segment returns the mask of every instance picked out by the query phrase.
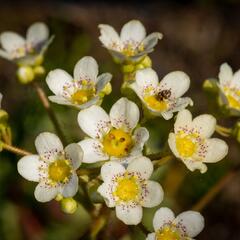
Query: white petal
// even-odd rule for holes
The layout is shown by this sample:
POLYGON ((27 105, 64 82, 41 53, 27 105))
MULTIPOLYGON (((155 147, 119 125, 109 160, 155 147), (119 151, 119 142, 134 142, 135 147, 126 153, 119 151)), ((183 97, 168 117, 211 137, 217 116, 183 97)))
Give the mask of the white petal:
POLYGON ((213 139, 208 139, 206 140, 207 148, 207 152, 206 156, 204 160, 204 162, 207 162, 212 163, 217 162, 221 160, 227 155, 228 151, 228 146, 225 141, 222 140, 217 138, 211 138, 213 139))
POLYGON ((142 178, 144 179, 148 179, 150 178, 153 171, 153 165, 151 161, 151 160, 146 157, 142 156, 138 156, 140 157, 137 157, 132 161, 131 162, 127 168, 128 171, 131 172, 135 172, 139 173, 142 178))
POLYGON ((194 128, 196 128, 199 132, 202 137, 208 138, 214 133, 216 126, 216 119, 212 115, 206 114, 202 114, 195 118, 194 118, 192 123, 194 128))
POLYGON ((101 24, 97 27, 99 27, 101 35, 99 38, 99 39, 105 47, 112 49, 113 49, 120 50, 113 47, 115 46, 121 46, 120 39, 118 34, 115 30, 114 28, 109 25, 103 24, 101 24))
POLYGON ((88 56, 84 56, 86 57, 81 58, 76 64, 74 68, 74 79, 77 80, 83 79, 87 80, 89 79, 95 82, 96 82, 98 73, 98 65, 96 61, 93 57, 88 56))
POLYGON ((55 198, 58 193, 58 189, 53 187, 54 188, 44 185, 44 183, 39 183, 35 189, 35 190, 34 194, 37 201, 42 202, 46 202, 50 201, 55 198))
POLYGON ((27 42, 33 44, 34 46, 40 43, 40 44, 47 40, 49 36, 49 30, 46 24, 41 22, 37 22, 33 24, 28 28, 26 36, 27 42))
POLYGON ((206 164, 205 164, 197 159, 187 160, 182 159, 183 162, 190 171, 192 171, 199 170, 202 174, 206 172, 207 171, 207 167, 206 164))
POLYGON ((124 167, 125 166, 123 166, 119 163, 115 161, 110 161, 106 163, 101 167, 101 176, 104 182, 105 181, 109 181, 112 177, 113 176, 115 175, 124 173, 126 171, 124 167))
POLYGON ((163 35, 162 34, 158 32, 153 32, 155 33, 152 33, 145 38, 142 42, 145 51, 149 51, 155 47, 155 46, 158 42, 158 40, 162 39, 163 35))
POLYGON ((63 105, 74 106, 76 105, 74 104, 73 104, 68 100, 65 98, 61 96, 57 96, 53 95, 55 96, 49 96, 48 99, 52 102, 63 105))
POLYGON ((219 78, 220 84, 223 86, 230 82, 232 80, 233 74, 232 68, 226 63, 223 63, 220 67, 220 71, 218 76, 219 78))
POLYGON ((134 205, 134 204, 132 205, 120 205, 116 206, 116 214, 117 218, 124 222, 127 225, 136 225, 140 223, 142 219, 142 207, 138 205, 134 205))
POLYGON ((109 187, 110 187, 109 182, 107 182, 102 184, 98 187, 98 189, 97 190, 104 199, 105 201, 107 206, 111 208, 114 207, 115 207, 115 202, 112 196, 111 197, 111 193, 109 187))
POLYGON ((144 127, 140 127, 138 128, 134 131, 133 137, 134 141, 134 144, 135 142, 134 146, 131 151, 130 155, 137 155, 141 154, 142 151, 145 143, 149 138, 149 134, 148 130, 144 127))
POLYGON ((176 98, 180 97, 189 89, 190 85, 190 80, 189 76, 185 73, 181 71, 173 71, 175 72, 171 72, 164 77, 160 82, 160 89, 163 90, 171 90, 171 98, 176 98))
POLYGON ((112 78, 112 74, 108 73, 104 73, 100 75, 97 78, 97 82, 96 87, 97 93, 101 92, 103 90, 107 83, 109 83, 112 78))
POLYGON ((231 83, 231 85, 230 86, 234 88, 238 88, 239 90, 240 86, 240 70, 238 70, 238 71, 234 73, 231 83))
POLYGON ((4 58, 8 60, 13 60, 13 56, 8 52, 1 49, 0 50, 0 57, 4 58))
POLYGON ((146 240, 155 240, 156 239, 155 236, 156 238, 156 233, 150 233, 149 235, 148 233, 146 240))
POLYGON ((11 52, 19 48, 25 47, 25 39, 23 37, 16 33, 12 32, 5 32, 0 35, 0 41, 3 48, 4 49, 9 52, 11 52))
POLYGON ((17 168, 20 175, 26 179, 30 181, 38 182, 40 174, 39 173, 39 167, 41 166, 41 162, 39 160, 39 156, 37 155, 30 155, 28 156, 23 157, 18 161, 17 166, 17 168))
POLYGON ((118 128, 118 129, 121 128, 128 132, 135 128, 139 120, 139 116, 140 114, 139 110, 137 106, 134 102, 130 101, 126 98, 122 98, 116 102, 112 107, 110 111, 110 116, 111 122, 113 127, 118 128))
POLYGON ((78 143, 82 148, 84 153, 83 156, 83 162, 86 163, 94 163, 100 161, 108 160, 109 159, 108 155, 104 154, 102 148, 103 150, 103 147, 101 143, 97 140, 93 139, 87 139, 83 140, 78 143))
POLYGON ((63 95, 64 90, 64 86, 65 86, 73 81, 72 77, 65 71, 61 69, 57 69, 50 72, 49 73, 46 78, 46 82, 50 90, 56 95, 63 95))
POLYGON ((64 149, 66 153, 67 158, 71 160, 73 167, 74 170, 78 169, 81 164, 83 157, 83 151, 81 147, 81 145, 80 147, 77 143, 74 143, 70 144, 64 149))
POLYGON ((177 116, 174 126, 175 133, 180 129, 178 128, 189 127, 192 123, 192 115, 190 111, 185 109, 181 111, 180 111, 177 116))
POLYGON ((78 117, 78 122, 81 129, 88 135, 93 138, 100 138, 109 131, 111 126, 110 121, 110 119, 107 113, 100 107, 95 105, 90 107, 79 112, 78 117))
POLYGON ((140 21, 136 20, 131 20, 122 27, 120 35, 121 41, 125 42, 126 41, 132 41, 130 40, 140 43, 145 38, 146 34, 146 33, 145 29, 143 25, 140 21))
POLYGON ((168 139, 168 143, 171 150, 175 156, 179 158, 180 157, 178 151, 176 147, 176 138, 174 133, 170 133, 168 139))
POLYGON ((50 159, 52 157, 53 157, 61 151, 63 150, 63 146, 59 138, 54 134, 48 132, 44 132, 44 133, 39 134, 35 140, 35 144, 37 151, 39 154, 40 155, 44 154, 48 154, 50 159))
POLYGON ((155 231, 157 231, 163 226, 166 224, 171 223, 175 218, 174 214, 171 209, 170 209, 166 207, 161 207, 161 208, 157 210, 154 216, 153 221, 153 226, 155 231))
POLYGON ((142 94, 146 88, 150 89, 151 87, 154 91, 157 88, 158 84, 158 78, 157 74, 154 70, 150 68, 145 68, 147 69, 139 70, 136 73, 136 80, 137 86, 139 89, 139 90, 141 93, 142 94))
POLYGON ((143 202, 142 206, 145 207, 150 208, 154 207, 158 205, 162 202, 164 195, 164 194, 163 190, 161 186, 158 182, 152 181, 147 181, 146 186, 146 190, 147 192, 143 200, 143 202))
POLYGON ((178 215, 174 221, 177 225, 182 226, 185 230, 188 236, 190 237, 194 237, 196 236, 203 230, 204 226, 204 220, 203 216, 199 213, 194 211, 187 211, 178 215))
POLYGON ((78 177, 76 173, 74 173, 71 177, 70 181, 65 185, 63 187, 62 191, 62 195, 67 198, 68 197, 72 197, 77 193, 78 189, 78 177))

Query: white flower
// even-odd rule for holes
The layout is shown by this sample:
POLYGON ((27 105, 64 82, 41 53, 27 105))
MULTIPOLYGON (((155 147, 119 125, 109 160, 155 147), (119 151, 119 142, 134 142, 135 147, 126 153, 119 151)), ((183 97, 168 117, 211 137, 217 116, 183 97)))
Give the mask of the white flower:
POLYGON ((174 133, 169 134, 168 142, 171 149, 174 154, 177 158, 180 158, 190 171, 195 171, 193 170, 198 169, 203 173, 207 171, 207 166, 203 163, 213 163, 217 162, 221 160, 227 155, 228 151, 228 147, 226 143, 222 140, 217 138, 210 138, 213 133, 214 133, 216 125, 216 119, 211 115, 206 114, 200 115, 192 120, 192 116, 189 110, 183 110, 178 113, 176 121, 174 125, 174 133))
POLYGON ((140 70, 136 72, 136 80, 131 86, 148 110, 150 110, 153 115, 162 115, 164 119, 168 120, 173 117, 173 113, 181 110, 188 106, 193 104, 191 99, 187 97, 181 98, 181 97, 189 88, 190 84, 190 80, 187 74, 183 72, 179 71, 175 71, 168 74, 159 82, 158 76, 154 70, 150 68, 145 68, 147 69, 140 70))
POLYGON ((142 207, 150 208, 159 205, 163 199, 164 194, 162 188, 160 184, 154 181, 148 180, 153 172, 153 165, 151 161, 145 157, 141 156, 136 158, 130 163, 126 169, 119 163, 115 161, 111 161, 104 164, 101 169, 101 176, 104 182, 98 189, 98 191, 103 197, 108 207, 116 207, 116 214, 118 218, 126 224, 131 225, 136 225, 140 223, 142 218, 142 207))
POLYGON ((134 61, 138 61, 144 56, 153 51, 154 46, 157 44, 158 40, 162 38, 162 34, 157 32, 152 33, 146 37, 146 31, 143 25, 140 21, 136 20, 131 20, 122 27, 121 32, 119 37, 119 35, 112 26, 104 24, 100 24, 99 26, 101 34, 99 38, 103 45, 109 50, 113 57, 117 58, 120 61, 129 60, 134 61))
POLYGON ((3 32, 0 36, 0 42, 3 49, 0 49, 0 56, 9 60, 15 61, 19 64, 24 65, 35 65, 39 61, 39 57, 42 57, 53 39, 53 37, 49 38, 49 29, 45 24, 40 22, 36 22, 29 27, 26 34, 26 39, 14 32, 9 31, 3 32))
POLYGON ((92 163, 109 159, 115 160, 130 161, 131 158, 138 155, 142 155, 142 151, 144 144, 149 139, 149 134, 146 128, 142 127, 136 127, 139 120, 139 110, 136 104, 125 98, 120 98, 112 107, 109 116, 100 106, 92 106, 79 112, 78 119, 79 125, 84 132, 91 137, 79 142, 84 152, 83 162, 88 163, 92 163))
POLYGON ((54 70, 49 73, 46 79, 47 84, 50 89, 55 95, 49 97, 50 100, 59 104, 68 105, 74 106, 81 109, 86 108, 92 105, 100 103, 102 98, 101 93, 106 85, 107 85, 113 76, 109 73, 104 73, 98 76, 98 65, 95 59, 91 57, 87 56, 79 60, 75 65, 74 70, 73 77, 69 75, 66 71, 59 69, 54 70))
POLYGON ((204 228, 204 220, 203 216, 199 213, 194 211, 186 211, 182 213, 175 217, 171 209, 163 207, 156 211, 153 220, 154 233, 148 234, 146 240, 193 240, 193 237, 197 236, 204 228))
POLYGON ((240 70, 239 70, 233 74, 232 68, 226 63, 225 63, 220 66, 219 79, 219 87, 221 91, 221 95, 220 96, 223 103, 224 104, 228 106, 234 114, 239 115, 240 113, 240 70))
POLYGON ((75 195, 78 189, 78 177, 76 173, 76 169, 78 169, 81 163, 83 153, 81 147, 77 144, 73 143, 69 145, 64 149, 62 144, 60 140, 56 135, 51 133, 46 132, 42 133, 36 138, 35 143, 36 148, 39 155, 32 155, 26 156, 20 159, 17 165, 18 171, 24 178, 30 181, 39 182, 35 190, 35 197, 38 201, 42 202, 46 202, 51 200, 55 198, 59 193, 64 197, 71 197, 75 195))

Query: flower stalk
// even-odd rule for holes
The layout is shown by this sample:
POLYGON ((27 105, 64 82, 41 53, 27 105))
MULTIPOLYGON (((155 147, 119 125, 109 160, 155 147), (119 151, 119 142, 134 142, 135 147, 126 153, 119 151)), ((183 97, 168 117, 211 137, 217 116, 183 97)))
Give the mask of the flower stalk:
POLYGON ((3 143, 1 144, 3 149, 16 154, 18 155, 27 156, 27 155, 31 155, 32 153, 29 152, 24 150, 17 147, 15 147, 6 143, 3 143))

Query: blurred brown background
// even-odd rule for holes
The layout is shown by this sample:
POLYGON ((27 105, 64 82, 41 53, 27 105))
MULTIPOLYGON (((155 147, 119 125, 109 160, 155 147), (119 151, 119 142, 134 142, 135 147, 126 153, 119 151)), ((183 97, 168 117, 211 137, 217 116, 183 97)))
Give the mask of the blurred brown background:
MULTIPOLYGON (((55 35, 55 39, 46 56, 46 69, 63 68, 71 73, 76 61, 84 55, 90 55, 95 57, 99 64, 102 72, 107 71, 113 73, 114 94, 103 104, 107 108, 118 98, 121 81, 121 73, 119 67, 111 61, 111 57, 98 40, 99 33, 97 25, 101 23, 107 23, 119 30, 123 24, 132 19, 138 19, 142 21, 148 32, 159 31, 163 33, 164 37, 151 55, 153 62, 153 68, 162 76, 173 70, 182 70, 189 74, 192 80, 191 89, 188 93, 193 99, 196 107, 192 110, 196 114, 210 111, 206 97, 201 89, 203 81, 209 77, 216 77, 221 63, 227 62, 236 70, 240 68, 240 1, 214 1, 201 0, 197 1, 104 1, 17 1, 1 2, 0 13, 0 31, 11 30, 24 34, 28 26, 35 21, 44 21, 49 25, 51 33, 55 35)), ((84 229, 89 223, 89 219, 83 209, 79 214, 72 217, 63 215, 55 203, 39 204, 33 198, 34 184, 28 183, 16 174, 16 163, 18 158, 11 154, 1 152, 0 161, 0 240, 45 239, 62 240, 85 239, 81 237, 84 229)), ((40 131, 54 131, 44 111, 31 87, 18 84, 15 77, 16 66, 0 58, 0 90, 4 95, 3 108, 10 113, 10 119, 14 134, 14 144, 21 146, 34 152, 33 140, 40 131)), ((203 240, 240 240, 240 176, 236 176, 205 209, 203 213, 206 220, 206 226, 204 230, 197 238, 203 240)), ((239 155, 240 151, 239 146, 235 141, 227 141, 231 144, 229 157, 220 163, 210 167, 207 174, 188 173, 179 190, 174 196, 177 203, 176 211, 187 210, 222 176, 234 165, 240 162, 239 155)), ((80 131, 75 120, 77 112, 61 106, 54 106, 70 141, 79 141, 80 131)), ((127 228, 118 226, 120 233, 109 228, 108 239, 118 239, 127 232, 127 228)), ((219 119, 223 125, 231 126, 236 119, 219 119)), ((155 121, 152 128, 159 124, 155 121)), ((42 85, 48 90, 43 80, 42 85)))

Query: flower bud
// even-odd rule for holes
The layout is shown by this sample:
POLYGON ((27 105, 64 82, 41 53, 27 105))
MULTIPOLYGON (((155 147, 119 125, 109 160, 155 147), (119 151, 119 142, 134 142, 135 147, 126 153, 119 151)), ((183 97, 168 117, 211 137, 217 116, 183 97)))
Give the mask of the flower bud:
POLYGON ((8 113, 5 111, 1 109, 0 110, 0 122, 2 123, 6 123, 8 120, 8 113))
POLYGON ((19 67, 17 71, 17 76, 20 82, 20 83, 25 84, 27 84, 33 81, 35 76, 33 69, 29 66, 21 66, 23 67, 19 67))
POLYGON ((106 84, 106 85, 101 92, 106 95, 109 95, 112 91, 112 86, 110 82, 106 84))
POLYGON ((78 205, 76 201, 72 198, 63 198, 61 201, 61 207, 62 211, 68 214, 72 214, 76 212, 75 211, 77 210, 78 205))
POLYGON ((42 66, 36 66, 36 68, 35 66, 33 70, 35 74, 36 75, 41 75, 45 74, 45 68, 42 66))
POLYGON ((232 135, 233 133, 233 135, 240 144, 240 122, 237 122, 234 127, 233 130, 232 135))
POLYGON ((42 64, 44 59, 45 58, 41 55, 40 55, 36 57, 35 62, 35 66, 38 66, 42 64))
POLYGON ((123 65, 122 68, 123 73, 130 73, 134 71, 135 70, 135 66, 133 64, 129 64, 127 65, 123 65))
POLYGON ((145 67, 143 68, 148 68, 152 67, 152 62, 149 56, 145 56, 143 60, 142 59, 141 64, 145 67))

